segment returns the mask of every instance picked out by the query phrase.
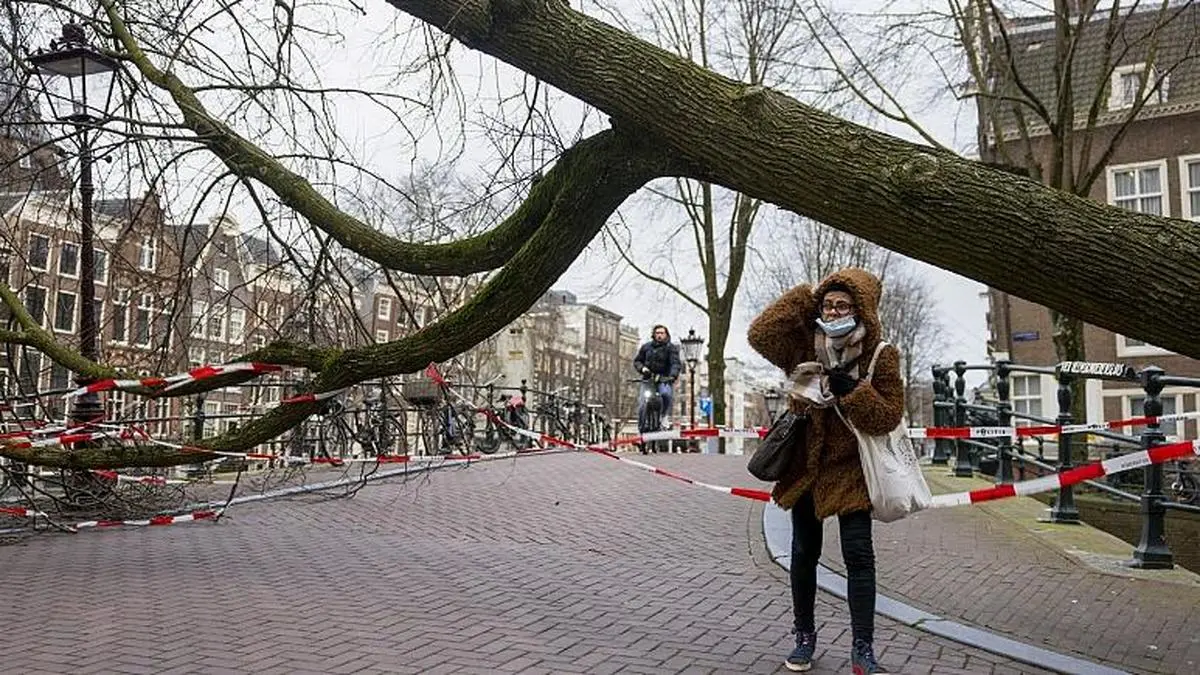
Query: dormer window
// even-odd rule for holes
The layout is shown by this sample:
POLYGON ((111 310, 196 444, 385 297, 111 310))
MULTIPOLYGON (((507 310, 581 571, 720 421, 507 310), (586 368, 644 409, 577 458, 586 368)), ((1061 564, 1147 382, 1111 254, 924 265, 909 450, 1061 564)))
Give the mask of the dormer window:
POLYGON ((1139 93, 1147 104, 1159 104, 1167 102, 1168 77, 1164 76, 1160 83, 1155 70, 1143 63, 1123 66, 1114 69, 1111 79, 1108 106, 1108 110, 1119 110, 1129 108, 1139 101, 1139 93))

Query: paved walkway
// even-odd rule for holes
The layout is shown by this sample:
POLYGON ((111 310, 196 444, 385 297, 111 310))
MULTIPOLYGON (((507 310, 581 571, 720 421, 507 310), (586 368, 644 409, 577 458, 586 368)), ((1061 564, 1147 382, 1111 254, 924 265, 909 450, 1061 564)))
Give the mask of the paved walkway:
MULTIPOLYGON (((222 522, 41 537, 0 548, 5 583, 0 621, 0 670, 6 673, 207 673, 560 672, 631 673, 776 672, 789 648, 790 598, 784 574, 764 553, 760 505, 641 472, 595 455, 563 454, 442 471, 425 478, 373 483, 351 500, 292 499, 236 506, 222 522)), ((881 618, 877 641, 883 661, 900 673, 1028 673, 1041 671, 881 618)), ((822 596, 817 612, 823 623, 816 673, 848 673, 848 618, 842 602, 822 596)), ((655 463, 716 483, 754 487, 741 457, 677 455, 652 458, 655 463)), ((935 587, 954 566, 954 556, 918 550, 911 565, 926 568, 935 587)))
MULTIPOLYGON (((923 610, 989 630, 1009 638, 1138 673, 1200 673, 1200 577, 1181 568, 1171 571, 1134 571, 1120 564, 1131 557, 1131 545, 1089 526, 1054 525, 1038 522, 1047 507, 1031 498, 1015 498, 971 506, 927 511, 896 523, 876 526, 875 535, 880 592, 923 610)), ((991 485, 983 480, 950 478, 945 467, 931 467, 925 471, 934 493, 954 492, 991 485)), ((835 520, 827 521, 823 563, 836 571, 844 572, 835 520)))

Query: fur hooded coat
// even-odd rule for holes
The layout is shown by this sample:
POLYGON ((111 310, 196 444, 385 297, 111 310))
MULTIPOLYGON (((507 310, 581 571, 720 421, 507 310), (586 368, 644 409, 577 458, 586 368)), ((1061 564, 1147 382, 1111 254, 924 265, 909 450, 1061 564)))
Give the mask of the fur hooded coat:
MULTIPOLYGON (((831 274, 814 289, 808 283, 791 289, 766 308, 750 325, 748 339, 751 347, 790 376, 799 364, 817 360, 814 338, 821 299, 830 288, 848 291, 854 301, 860 324, 865 327, 860 358, 849 365, 852 373, 857 373, 859 381, 854 390, 837 401, 842 413, 862 432, 869 435, 886 435, 902 421, 904 410, 904 389, 900 371, 900 353, 893 345, 886 346, 879 355, 871 382, 863 379, 882 332, 878 312, 882 289, 879 280, 866 270, 851 268, 831 274)), ((856 438, 832 407, 821 408, 789 397, 791 411, 808 416, 804 442, 792 451, 781 480, 775 484, 772 494, 774 502, 789 510, 805 493, 812 492, 817 518, 869 509, 870 501, 861 467, 856 438)))

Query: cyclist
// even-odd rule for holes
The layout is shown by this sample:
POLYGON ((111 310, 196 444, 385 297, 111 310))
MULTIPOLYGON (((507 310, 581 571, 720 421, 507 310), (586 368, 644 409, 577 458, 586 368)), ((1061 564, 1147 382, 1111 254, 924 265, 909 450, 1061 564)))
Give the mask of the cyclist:
POLYGON ((642 423, 647 392, 656 376, 658 380, 658 391, 662 400, 661 427, 665 429, 670 425, 668 417, 673 399, 673 384, 682 369, 678 345, 671 342, 669 330, 662 324, 653 327, 651 340, 641 346, 634 360, 634 369, 642 375, 643 380, 639 397, 639 431, 645 431, 642 423))

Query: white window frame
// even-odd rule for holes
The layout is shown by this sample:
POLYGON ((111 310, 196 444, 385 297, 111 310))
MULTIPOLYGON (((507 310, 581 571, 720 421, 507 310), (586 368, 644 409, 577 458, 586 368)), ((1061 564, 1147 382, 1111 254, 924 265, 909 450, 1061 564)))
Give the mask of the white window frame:
POLYGON ((1143 63, 1129 64, 1114 68, 1110 78, 1109 96, 1107 103, 1108 110, 1113 111, 1129 109, 1137 102, 1143 91, 1141 87, 1134 94, 1132 98, 1126 99, 1123 95, 1122 79, 1127 75, 1145 73, 1145 104, 1151 105, 1164 103, 1168 100, 1169 92, 1169 74, 1163 77, 1162 83, 1153 94, 1148 93, 1154 87, 1158 78, 1156 68, 1143 63))
MULTIPOLYGON (((1149 168, 1158 168, 1160 172, 1160 184, 1161 190, 1159 194, 1162 201, 1163 211, 1161 215, 1165 217, 1171 217, 1171 210, 1169 186, 1168 163, 1165 159, 1119 165, 1111 165, 1106 168, 1106 193, 1107 203, 1112 206, 1117 206, 1117 199, 1115 193, 1115 173, 1129 171, 1136 171, 1149 168)), ((1146 196, 1139 192, 1136 198, 1140 199, 1146 196)), ((1139 211, 1135 211, 1139 213, 1146 213, 1139 211)))
POLYGON ((110 261, 107 250, 93 247, 93 267, 94 285, 106 286, 108 282, 110 261), (103 274, 95 275, 96 262, 102 258, 104 259, 103 274))
POLYGON ((378 329, 375 333, 375 337, 376 343, 380 344, 385 343, 389 341, 389 332, 385 329, 378 329))
POLYGON ((152 237, 147 236, 143 238, 139 247, 138 264, 138 269, 145 271, 155 271, 157 263, 157 241, 152 237))
POLYGON ((78 322, 77 318, 80 311, 79 300, 78 294, 74 292, 65 290, 59 290, 55 292, 54 303, 54 310, 51 325, 54 332, 68 334, 74 333, 78 322), (60 297, 67 294, 73 298, 73 305, 70 322, 71 325, 67 328, 62 328, 58 327, 59 307, 60 297))
POLYGON ((218 291, 229 291, 230 275, 229 270, 218 268, 214 270, 213 281, 214 289, 218 291))
POLYGON ((23 170, 29 170, 33 168, 32 155, 32 151, 23 151, 18 158, 18 167, 23 170))
POLYGON ((1134 357, 1155 356, 1172 355, 1175 353, 1168 350, 1148 344, 1138 345, 1129 345, 1126 337, 1118 334, 1116 337, 1116 352, 1118 357, 1134 357))
POLYGON ((240 308, 232 308, 228 314, 228 341, 232 344, 242 344, 245 338, 246 318, 246 313, 244 309, 240 308))
POLYGON ((1192 213, 1190 195, 1193 193, 1200 194, 1200 185, 1193 187, 1188 184, 1188 164, 1195 164, 1200 165, 1200 154, 1192 154, 1178 157, 1178 162, 1181 211, 1181 217, 1188 220, 1200 221, 1200 212, 1192 213))
POLYGON ((138 346, 143 347, 149 347, 153 344, 154 322, 154 297, 149 294, 142 294, 139 299, 134 316, 134 321, 130 324, 135 334, 137 330, 138 319, 141 312, 145 312, 147 322, 146 341, 133 343, 138 346))
POLYGON ((78 278, 81 272, 81 248, 78 243, 65 241, 60 243, 57 269, 60 276, 73 279, 78 278), (67 246, 74 247, 75 251, 75 268, 74 272, 64 272, 62 268, 63 261, 65 257, 62 253, 67 246))
POLYGON ((48 287, 35 284, 31 284, 27 286, 22 298, 22 305, 28 312, 27 294, 29 290, 38 289, 43 292, 43 303, 40 317, 36 316, 32 317, 37 325, 44 328, 47 322, 51 322, 49 309, 47 306, 51 299, 48 287))
POLYGON ((51 268, 53 256, 53 248, 51 239, 48 235, 32 232, 28 235, 26 251, 27 258, 26 262, 31 271, 47 272, 51 268), (35 238, 45 239, 46 243, 46 261, 44 267, 35 267, 32 261, 32 243, 35 238))
POLYGON ((391 319, 392 307, 392 302, 390 297, 384 296, 379 297, 376 315, 377 319, 386 321, 391 319))
POLYGON ((116 288, 112 301, 114 308, 114 313, 123 314, 123 337, 120 339, 111 339, 112 343, 125 345, 129 344, 131 329, 131 325, 129 320, 130 292, 129 288, 116 288))
MULTIPOLYGON (((1033 401, 1039 401, 1039 413, 1029 412, 1028 406, 1022 413, 1043 417, 1047 417, 1045 407, 1045 379, 1040 374, 1018 373, 1012 373, 1009 378, 1010 395, 1009 400, 1012 410, 1017 411, 1017 402, 1026 403, 1033 401), (1035 394, 1026 394, 1020 395, 1016 394, 1016 382, 1019 379, 1037 382, 1039 391, 1035 394)), ((1013 426, 1026 426, 1039 424, 1032 420, 1013 417, 1013 426)))
POLYGON ((214 305, 210 309, 206 317, 206 337, 211 340, 220 341, 224 342, 228 335, 228 307, 221 305, 214 305), (219 330, 216 334, 211 329, 214 318, 218 321, 219 330))
POLYGON ((209 309, 209 305, 206 301, 197 300, 192 302, 192 309, 189 329, 189 335, 194 338, 203 339, 207 338, 207 316, 209 309))
MULTIPOLYGON (((1142 416, 1143 412, 1140 406, 1135 410, 1132 405, 1132 398, 1145 398, 1145 392, 1140 389, 1122 389, 1118 390, 1105 390, 1105 397, 1119 395, 1122 412, 1122 419, 1128 419, 1142 416)), ((1194 390, 1186 388, 1167 387, 1160 394, 1160 401, 1170 399, 1174 401, 1174 412, 1183 412, 1185 408, 1185 396, 1194 394, 1194 390)), ((1174 425, 1174 434, 1165 434, 1167 441, 1171 442, 1181 439, 1184 434, 1186 419, 1167 423, 1174 425)), ((1163 414, 1171 414, 1164 403, 1163 414)), ((1126 433, 1132 433, 1128 429, 1126 433)))
POLYGON ((188 351, 189 363, 194 367, 196 367, 205 365, 205 359, 206 355, 205 350, 202 346, 194 345, 190 346, 188 351))

